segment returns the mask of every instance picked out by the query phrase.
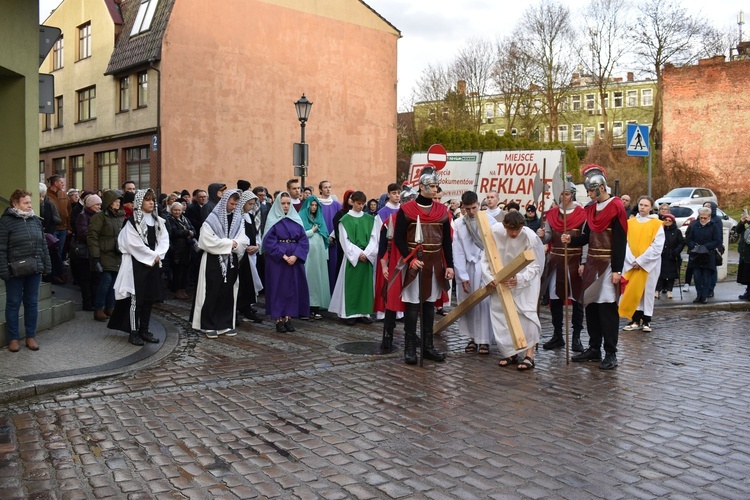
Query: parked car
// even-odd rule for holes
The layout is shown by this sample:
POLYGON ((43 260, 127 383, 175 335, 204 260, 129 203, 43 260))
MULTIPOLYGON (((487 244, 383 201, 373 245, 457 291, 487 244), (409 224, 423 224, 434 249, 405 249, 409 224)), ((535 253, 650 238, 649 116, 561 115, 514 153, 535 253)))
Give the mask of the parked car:
POLYGON ((670 205, 701 205, 707 202, 712 201, 718 204, 718 200, 715 194, 709 188, 695 187, 685 187, 673 189, 664 196, 655 201, 656 206, 666 203, 670 205))
MULTIPOLYGON (((689 225, 698 218, 698 210, 704 205, 694 204, 688 205, 670 205, 670 213, 675 216, 675 222, 684 235, 689 225)), ((722 224, 729 232, 729 239, 731 243, 737 241, 738 236, 735 229, 737 221, 730 217, 721 210, 717 208, 717 214, 722 220, 722 224)))

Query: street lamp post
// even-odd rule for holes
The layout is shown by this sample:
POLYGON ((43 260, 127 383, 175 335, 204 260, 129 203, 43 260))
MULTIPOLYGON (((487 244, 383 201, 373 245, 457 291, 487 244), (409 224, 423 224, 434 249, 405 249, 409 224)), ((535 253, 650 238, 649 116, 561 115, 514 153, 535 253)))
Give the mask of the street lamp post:
POLYGON ((296 112, 300 122, 301 132, 301 142, 299 146, 299 174, 301 178, 301 190, 304 190, 305 186, 305 177, 307 176, 308 156, 308 149, 305 143, 305 133, 306 121, 308 120, 311 108, 313 103, 308 100, 303 93, 302 97, 297 101, 295 103, 296 112))

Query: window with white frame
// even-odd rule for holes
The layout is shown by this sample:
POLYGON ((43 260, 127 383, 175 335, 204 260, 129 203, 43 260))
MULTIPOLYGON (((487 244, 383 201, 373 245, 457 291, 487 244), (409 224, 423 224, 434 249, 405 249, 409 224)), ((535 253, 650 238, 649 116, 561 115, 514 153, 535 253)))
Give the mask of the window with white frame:
POLYGON ((641 105, 644 106, 652 106, 653 104, 653 90, 651 89, 642 89, 641 92, 641 105))
POLYGON ((568 140, 568 126, 566 125, 559 125, 558 128, 558 138, 560 142, 567 142, 568 140))
POLYGON ((623 92, 621 91, 613 91, 613 107, 616 108, 622 108, 623 106, 623 92))
POLYGON ((626 102, 628 107, 637 107, 638 103, 638 101, 637 90, 628 90, 626 96, 627 94, 627 100, 626 102))
POLYGON ((138 79, 137 86, 137 107, 139 108, 146 107, 148 103, 148 74, 146 70, 137 74, 138 79))
POLYGON ((98 182, 98 188, 101 190, 114 189, 119 188, 119 173, 118 154, 117 150, 103 152, 97 153, 97 160, 99 177, 98 182))
POLYGON ((155 13, 158 4, 158 0, 140 0, 140 4, 130 36, 134 36, 146 31, 150 30, 155 13))
POLYGON ((516 137, 518 133, 518 132, 516 128, 512 128, 511 131, 511 135, 512 137, 516 137))
POLYGON ((592 127, 586 127, 584 132, 585 134, 585 141, 586 145, 590 146, 593 144, 595 135, 595 129, 592 127))
POLYGON ((571 101, 572 111, 580 111, 581 109, 581 96, 579 95, 575 95, 571 96, 571 101))
POLYGON ((496 129, 495 131, 498 136, 500 137, 504 136, 505 132, 505 129, 496 129))
POLYGON ((487 123, 493 123, 495 111, 494 113, 494 103, 488 103, 484 105, 485 111, 485 117, 487 121, 487 123))
POLYGON ((595 94, 591 93, 593 94, 586 94, 585 97, 585 109, 588 110, 593 111, 595 108, 595 94))
POLYGON ((598 131, 600 139, 603 139, 605 134, 606 126, 606 124, 602 122, 599 122, 598 125, 598 131))
POLYGON ((621 139, 623 136, 623 122, 621 121, 615 121, 614 123, 613 121, 612 131, 612 135, 614 139, 621 139))
POLYGON ((578 142, 582 141, 582 125, 580 124, 576 124, 572 125, 572 140, 576 142, 578 142))
POLYGON ((604 96, 604 109, 609 109, 609 93, 605 93, 604 96))

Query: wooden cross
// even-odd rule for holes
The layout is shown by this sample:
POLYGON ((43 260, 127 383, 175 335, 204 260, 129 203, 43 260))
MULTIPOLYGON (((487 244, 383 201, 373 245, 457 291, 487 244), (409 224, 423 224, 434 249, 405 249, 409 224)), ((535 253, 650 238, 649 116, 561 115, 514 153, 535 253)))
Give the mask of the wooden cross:
POLYGON ((515 257, 507 266, 503 266, 496 243, 492 235, 491 227, 486 217, 476 217, 479 232, 483 241, 490 268, 497 286, 493 287, 488 285, 473 292, 441 319, 434 327, 434 333, 439 333, 447 328, 493 292, 497 292, 501 302, 515 348, 519 350, 528 347, 510 289, 504 282, 516 274, 536 259, 533 250, 527 250, 515 257))

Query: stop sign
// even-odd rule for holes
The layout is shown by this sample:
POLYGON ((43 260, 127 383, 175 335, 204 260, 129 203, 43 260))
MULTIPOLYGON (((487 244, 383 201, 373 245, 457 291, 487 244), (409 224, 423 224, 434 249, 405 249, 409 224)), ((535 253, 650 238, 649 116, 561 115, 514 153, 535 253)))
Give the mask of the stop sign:
POLYGON ((447 151, 442 145, 438 144, 434 144, 428 149, 427 156, 427 163, 431 164, 435 166, 436 170, 440 170, 446 165, 447 161, 447 151))

